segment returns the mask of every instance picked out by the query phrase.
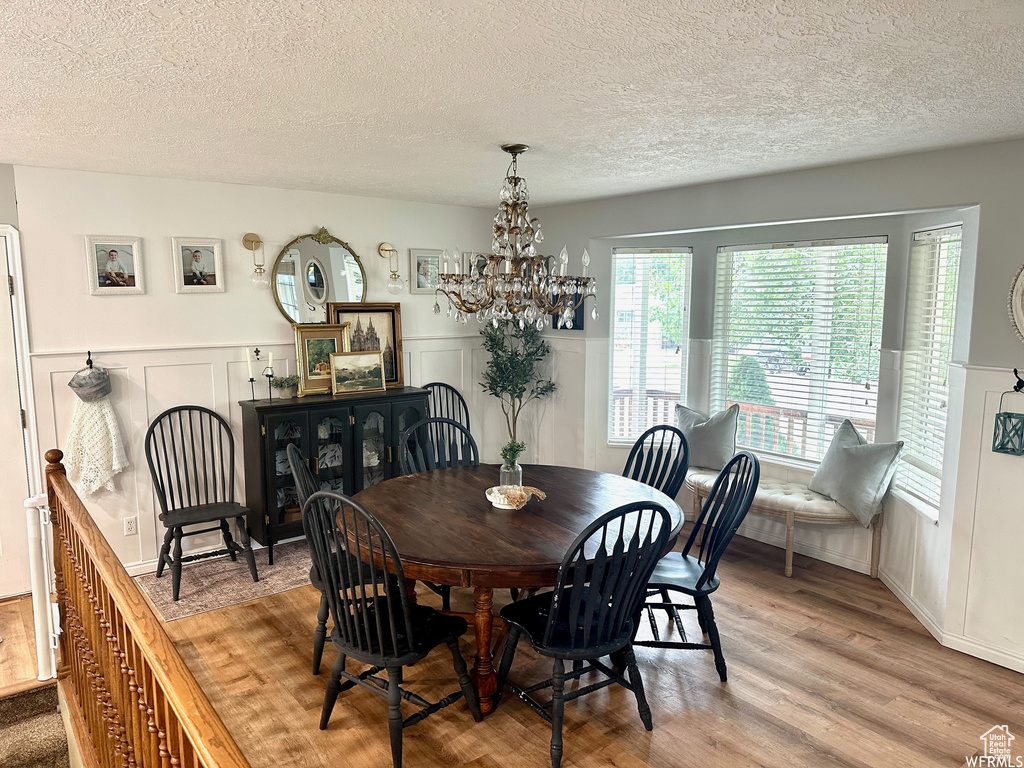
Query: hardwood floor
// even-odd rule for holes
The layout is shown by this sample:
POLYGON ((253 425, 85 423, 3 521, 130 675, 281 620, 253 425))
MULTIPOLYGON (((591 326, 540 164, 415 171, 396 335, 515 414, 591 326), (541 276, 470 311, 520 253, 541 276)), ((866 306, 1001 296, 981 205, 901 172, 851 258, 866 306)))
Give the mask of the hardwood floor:
MULTIPOLYGON (((981 752, 980 735, 997 723, 1024 739, 1024 676, 939 646, 880 581, 797 555, 796 577, 782 576, 780 550, 738 537, 720 567, 723 585, 713 598, 729 671, 729 683, 720 684, 710 652, 636 649, 656 728, 649 734, 642 726, 631 694, 617 685, 566 705, 564 766, 861 766, 964 766, 966 756, 981 752)), ((309 664, 318 593, 306 587, 167 624, 174 642, 253 766, 351 767, 390 765, 385 701, 361 689, 342 693, 327 731, 317 729, 326 676, 335 655, 329 645, 320 677, 310 675, 309 664)), ((412 767, 534 768, 548 764, 549 726, 515 698, 506 696, 495 713, 476 725, 462 701, 405 731, 405 764, 412 767)), ((449 657, 443 648, 406 672, 406 686, 434 700, 458 688, 449 657)), ((511 675, 517 681, 537 681, 550 677, 550 666, 523 643, 511 675)), ((471 590, 454 590, 454 609, 469 609, 471 590)), ((699 637, 694 612, 685 612, 686 631, 699 637)), ((468 660, 473 651, 464 637, 463 652, 468 660)), ((429 602, 435 597, 424 590, 420 601, 429 602)))
POLYGON ((37 681, 35 638, 31 595, 23 595, 0 600, 0 637, 4 638, 0 646, 0 697, 23 691, 44 684, 37 681))

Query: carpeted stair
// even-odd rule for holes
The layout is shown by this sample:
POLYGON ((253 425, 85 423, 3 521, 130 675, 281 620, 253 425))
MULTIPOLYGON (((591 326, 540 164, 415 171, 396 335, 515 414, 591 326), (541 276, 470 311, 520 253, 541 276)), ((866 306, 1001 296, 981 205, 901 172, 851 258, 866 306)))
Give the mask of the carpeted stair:
POLYGON ((58 707, 57 689, 55 684, 0 699, 0 765, 4 768, 69 768, 68 743, 58 707))

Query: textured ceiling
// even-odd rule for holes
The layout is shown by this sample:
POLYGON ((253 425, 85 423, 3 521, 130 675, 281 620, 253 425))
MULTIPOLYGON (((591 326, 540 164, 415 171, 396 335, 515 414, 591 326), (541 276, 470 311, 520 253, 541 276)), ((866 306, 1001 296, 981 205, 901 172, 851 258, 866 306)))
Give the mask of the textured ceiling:
POLYGON ((569 201, 1024 135, 1024 4, 1019 0, 693 0, 626 2, 621 0, 444 2, 437 0, 6 0, 0 4, 0 162, 255 184, 487 206, 494 204, 506 162, 496 145, 517 140, 534 146, 521 165, 537 203, 569 201))

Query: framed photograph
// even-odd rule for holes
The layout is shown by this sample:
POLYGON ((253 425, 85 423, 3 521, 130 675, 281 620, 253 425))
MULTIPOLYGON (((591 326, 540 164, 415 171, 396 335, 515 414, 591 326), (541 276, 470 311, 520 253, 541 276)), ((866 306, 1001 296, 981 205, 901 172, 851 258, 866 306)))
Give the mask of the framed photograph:
POLYGON ((129 295, 140 295, 145 293, 143 275, 141 237, 101 236, 89 235, 85 237, 86 246, 90 294, 100 296, 129 295))
POLYGON ((222 253, 222 239, 173 237, 171 240, 176 293, 218 293, 225 291, 222 253))
POLYGON ((297 371, 299 378, 297 394, 300 397, 311 394, 323 394, 330 393, 332 389, 331 358, 332 354, 350 351, 349 328, 347 323, 341 324, 292 324, 295 335, 297 371))
POLYGON ((335 395, 369 391, 385 391, 383 356, 380 351, 353 351, 330 354, 330 361, 332 392, 335 395))
POLYGON ((438 286, 438 277, 442 268, 441 259, 443 251, 432 249, 410 249, 410 292, 414 294, 433 294, 438 286))
POLYGON ((337 324, 349 324, 350 352, 378 351, 382 352, 386 388, 399 388, 404 386, 402 340, 400 303, 338 303, 328 303, 328 321, 337 324))

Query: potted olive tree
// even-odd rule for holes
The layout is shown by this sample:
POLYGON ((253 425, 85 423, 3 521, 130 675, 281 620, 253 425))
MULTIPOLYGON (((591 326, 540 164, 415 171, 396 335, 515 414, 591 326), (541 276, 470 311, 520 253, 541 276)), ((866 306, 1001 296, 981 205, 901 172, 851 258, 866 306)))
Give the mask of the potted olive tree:
POLYGON ((489 323, 481 332, 485 349, 490 355, 481 384, 486 393, 499 399, 506 422, 509 441, 502 449, 503 462, 500 485, 522 485, 522 470, 517 461, 527 446, 516 438, 518 421, 524 407, 531 402, 549 396, 557 387, 551 379, 543 378, 539 370, 540 364, 550 353, 550 348, 535 327, 529 324, 522 328, 514 321, 499 321, 497 325, 489 323))

